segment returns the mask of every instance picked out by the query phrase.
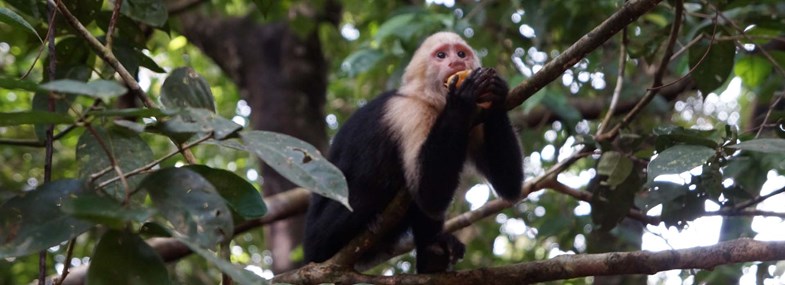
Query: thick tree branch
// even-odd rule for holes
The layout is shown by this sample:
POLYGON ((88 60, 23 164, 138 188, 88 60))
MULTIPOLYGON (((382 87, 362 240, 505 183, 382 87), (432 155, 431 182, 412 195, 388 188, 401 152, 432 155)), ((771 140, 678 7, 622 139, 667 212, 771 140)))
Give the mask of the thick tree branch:
POLYGON ((515 108, 542 88, 562 75, 568 69, 578 62, 590 52, 594 50, 611 38, 615 34, 647 12, 655 7, 662 0, 632 0, 625 3, 623 7, 598 26, 585 35, 553 60, 544 65, 542 69, 527 80, 523 82, 510 91, 506 104, 509 109, 515 108))
POLYGON ((361 274, 353 271, 341 271, 340 267, 311 264, 290 275, 275 277, 274 282, 305 284, 331 282, 343 284, 365 283, 378 284, 524 284, 600 275, 635 274, 651 274, 662 271, 676 269, 701 269, 710 270, 721 265, 743 262, 785 260, 785 242, 765 242, 748 239, 738 239, 710 246, 657 252, 642 251, 595 254, 564 255, 546 260, 502 266, 436 274, 405 274, 393 276, 374 276, 361 274))

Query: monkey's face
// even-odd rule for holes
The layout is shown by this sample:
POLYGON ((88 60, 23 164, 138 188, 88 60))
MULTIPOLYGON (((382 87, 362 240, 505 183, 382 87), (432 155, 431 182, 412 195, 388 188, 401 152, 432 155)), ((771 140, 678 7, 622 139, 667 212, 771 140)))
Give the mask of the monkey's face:
POLYGON ((471 48, 461 43, 448 43, 437 46, 430 53, 428 68, 428 77, 440 85, 446 90, 442 83, 450 76, 460 71, 476 68, 475 63, 476 62, 475 55, 471 48))
POLYGON ((472 48, 457 34, 450 32, 439 32, 428 37, 415 52, 403 75, 401 90, 404 94, 420 96, 426 98, 436 106, 444 106, 444 97, 448 92, 448 88, 442 83, 451 75, 459 71, 468 69, 472 70, 480 67, 480 62, 472 48))

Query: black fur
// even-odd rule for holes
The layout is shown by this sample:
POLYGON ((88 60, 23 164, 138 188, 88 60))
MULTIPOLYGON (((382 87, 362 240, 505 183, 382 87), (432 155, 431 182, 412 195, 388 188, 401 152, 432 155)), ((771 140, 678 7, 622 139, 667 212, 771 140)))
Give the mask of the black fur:
MULTIPOLYGON (((389 128, 382 121, 385 103, 398 94, 393 91, 383 94, 360 109, 348 120, 334 138, 329 158, 346 176, 349 188, 349 201, 355 212, 350 212, 336 201, 314 194, 308 212, 304 246, 305 262, 324 262, 369 226, 393 199, 397 191, 404 189, 406 185, 401 154, 389 128)), ((464 255, 464 246, 453 236, 442 232, 445 211, 453 197, 466 158, 470 131, 477 114, 476 99, 479 92, 491 91, 495 96, 494 105, 502 106, 507 92, 507 85, 490 69, 477 70, 457 89, 451 84, 444 109, 437 118, 418 155, 420 166, 418 189, 413 195, 414 205, 411 205, 401 225, 383 239, 386 245, 378 246, 361 259, 367 260, 385 246, 389 246, 410 228, 413 233, 417 252, 417 271, 421 273, 445 271, 464 255)), ((519 197, 522 178, 522 158, 518 143, 503 107, 494 107, 483 114, 485 141, 479 153, 471 154, 479 169, 503 198, 513 200, 519 197)))

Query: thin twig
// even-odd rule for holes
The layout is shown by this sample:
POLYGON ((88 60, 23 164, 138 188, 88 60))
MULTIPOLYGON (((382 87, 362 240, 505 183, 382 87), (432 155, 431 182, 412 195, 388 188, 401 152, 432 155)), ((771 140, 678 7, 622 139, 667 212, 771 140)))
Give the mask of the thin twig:
MULTIPOLYGON (((56 72, 56 53, 55 32, 56 24, 55 20, 56 10, 53 4, 48 4, 47 8, 49 24, 49 30, 47 34, 49 64, 47 67, 47 74, 50 79, 54 79, 56 72)), ((55 125, 51 124, 47 126, 45 133, 45 151, 44 174, 44 183, 51 182, 53 158, 53 134, 55 125)), ((44 285, 46 281, 47 261, 47 251, 44 249, 39 252, 38 269, 38 285, 44 285)), ((49 91, 47 101, 47 110, 51 113, 55 113, 55 100, 53 92, 49 91)))
POLYGON ((739 204, 734 207, 734 210, 740 210, 751 206, 756 205, 771 197, 781 193, 785 192, 785 187, 783 187, 770 193, 766 195, 756 197, 756 198, 744 202, 739 204))
POLYGON ((602 134, 607 127, 617 107, 621 92, 622 92, 624 79, 624 74, 626 69, 627 49, 627 27, 625 27, 621 33, 622 38, 620 47, 617 80, 613 93, 609 108, 597 131, 597 135, 602 134))
POLYGON ((624 27, 635 21, 642 15, 654 8, 662 0, 629 0, 616 12, 573 44, 558 56, 543 66, 539 71, 523 82, 510 90, 505 104, 508 109, 512 109, 520 105, 527 99, 551 82, 563 75, 564 71, 576 64, 590 52, 596 49, 624 27))
POLYGON ((60 277, 56 282, 55 284, 57 285, 61 285, 66 278, 69 272, 71 264, 71 259, 73 256, 73 252, 76 241, 76 238, 72 238, 69 242, 68 245, 64 262, 63 261, 64 267, 60 277))
POLYGON ((114 0, 114 5, 113 10, 107 30, 106 37, 106 49, 110 51, 112 50, 113 36, 116 24, 120 14, 120 10, 123 2, 122 0, 114 0))
MULTIPOLYGON (((673 48, 676 42, 681 25, 683 12, 684 9, 682 0, 678 0, 675 6, 675 12, 674 21, 666 49, 654 78, 652 83, 652 87, 658 87, 662 85, 662 79, 673 52, 673 48)), ((633 120, 654 97, 658 92, 659 89, 650 89, 641 99, 613 129, 596 137, 596 140, 600 141, 613 139, 619 134, 622 128, 623 128, 633 120)))
MULTIPOLYGON (((156 108, 156 105, 141 88, 139 84, 123 65, 119 61, 114 55, 111 50, 106 49, 100 42, 100 41, 91 34, 68 9, 62 2, 61 0, 57 0, 56 4, 59 10, 66 20, 88 44, 96 53, 100 57, 112 67, 120 76, 128 87, 131 92, 141 99, 144 105, 149 108, 156 108)), ((48 0, 48 3, 54 3, 55 0, 48 0)))
POLYGON ((130 187, 126 179, 124 174, 117 161, 112 150, 106 143, 103 139, 90 124, 85 124, 85 127, 95 139, 96 141, 104 152, 110 163, 111 169, 115 171, 123 184, 123 188, 125 193, 125 197, 123 201, 123 205, 127 205, 130 199, 130 187))
MULTIPOLYGON (((175 155, 180 153, 179 149, 176 151, 170 152, 170 153, 154 161, 143 166, 126 173, 125 172, 125 177, 130 177, 151 169, 165 160, 175 155)), ((213 137, 212 133, 211 133, 191 143, 184 145, 181 149, 189 149, 194 146, 209 139, 213 137)), ((100 189, 120 179, 119 177, 114 177, 100 183, 96 188, 100 189)))
MULTIPOLYGON (((222 241, 219 246, 219 250, 220 258, 226 261, 231 262, 230 260, 231 256, 230 248, 231 244, 231 239, 227 239, 223 241, 222 241)), ((223 285, 233 285, 234 283, 232 278, 226 273, 222 271, 221 274, 221 278, 222 280, 220 284, 223 285)))
MULTIPOLYGON (((772 65, 781 75, 781 76, 785 76, 785 70, 779 63, 767 50, 763 48, 749 37, 744 30, 738 26, 735 22, 725 16, 717 7, 710 3, 706 3, 716 10, 717 15, 727 22, 742 36, 747 40, 755 45, 755 46, 761 53, 765 57, 770 61, 772 65)), ((779 96, 776 96, 776 99, 774 99, 767 112, 761 125, 766 125, 772 113, 774 108, 779 104, 783 96, 785 96, 785 92, 779 96)), ((755 138, 758 138, 761 134, 764 128, 760 127, 757 132, 755 138)))
MULTIPOLYGON (((669 87, 676 84, 689 77, 707 58, 710 51, 711 51, 712 45, 716 40, 715 39, 718 23, 716 20, 714 23, 714 28, 713 33, 710 39, 710 44, 704 52, 702 56, 695 65, 688 70, 686 74, 673 81, 666 84, 662 84, 658 86, 649 88, 646 90, 657 90, 669 87)), ((703 36, 699 36, 695 39, 703 39, 703 36)), ((676 58, 672 56, 671 58, 676 58)))
POLYGON ((703 34, 699 34, 701 35, 697 36, 692 40, 685 45, 671 56, 671 61, 673 61, 686 52, 694 45, 701 41, 705 37, 703 34))
POLYGON ((735 216, 756 217, 758 216, 763 217, 772 217, 785 218, 785 213, 757 210, 738 211, 728 210, 720 210, 718 211, 705 212, 702 216, 735 216))

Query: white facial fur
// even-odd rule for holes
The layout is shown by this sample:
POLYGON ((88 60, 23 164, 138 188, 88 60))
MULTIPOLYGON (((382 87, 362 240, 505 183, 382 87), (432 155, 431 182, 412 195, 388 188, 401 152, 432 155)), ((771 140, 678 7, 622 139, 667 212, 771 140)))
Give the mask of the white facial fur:
POLYGON ((446 103, 447 88, 443 84, 446 78, 458 71, 468 69, 475 69, 481 66, 475 52, 459 35, 449 32, 441 32, 430 36, 421 45, 415 53, 405 70, 402 80, 402 85, 398 92, 400 96, 390 99, 385 106, 385 120, 394 136, 398 141, 408 187, 409 191, 417 191, 416 187, 419 180, 419 172, 417 160, 421 147, 436 119, 446 103), (459 56, 457 52, 464 52, 464 57, 459 56), (444 58, 439 56, 440 51, 444 53, 444 58))
POLYGON ((428 37, 421 45, 413 56, 403 75, 400 93, 407 96, 419 97, 438 109, 443 107, 447 90, 443 85, 445 79, 456 72, 467 69, 474 69, 480 67, 479 59, 474 51, 459 35, 449 32, 439 32, 428 37), (463 58, 459 56, 459 52, 463 54, 463 58), (440 53, 445 57, 439 57, 440 53))

